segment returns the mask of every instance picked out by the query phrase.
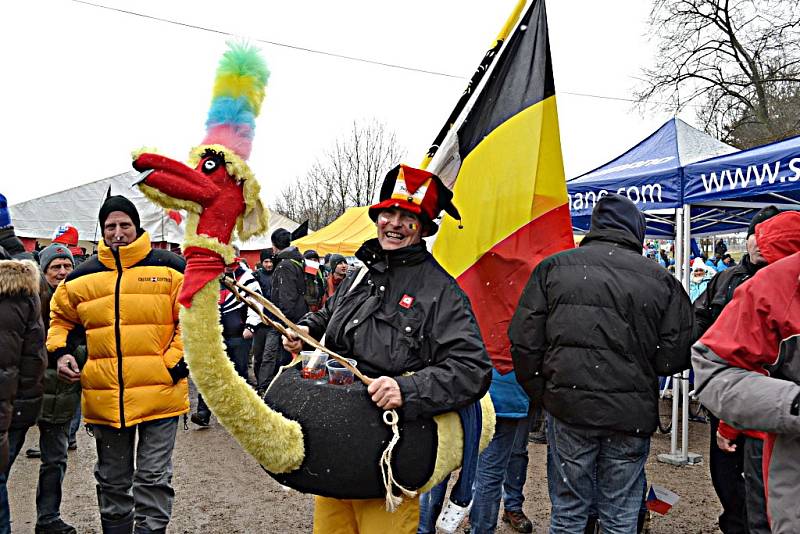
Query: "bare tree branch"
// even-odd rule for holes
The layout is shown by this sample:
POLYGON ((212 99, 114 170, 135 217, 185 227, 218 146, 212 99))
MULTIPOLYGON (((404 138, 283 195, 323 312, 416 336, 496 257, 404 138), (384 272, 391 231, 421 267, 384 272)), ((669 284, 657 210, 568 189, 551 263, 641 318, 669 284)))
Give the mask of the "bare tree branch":
POLYGON ((395 134, 387 129, 383 123, 373 120, 364 123, 354 122, 350 131, 334 142, 333 147, 314 163, 303 178, 282 190, 280 196, 271 208, 277 212, 296 221, 309 220, 309 227, 314 230, 324 227, 341 215, 349 207, 369 205, 376 200, 379 186, 388 170, 399 163, 406 152, 398 144, 395 134))
POLYGON ((664 107, 676 112, 689 103, 700 104, 699 117, 708 131, 741 148, 751 146, 797 134, 797 125, 800 119, 800 2, 781 0, 654 0, 650 16, 652 34, 659 44, 654 65, 643 71, 645 80, 636 96, 641 105, 656 101, 666 102, 664 107))

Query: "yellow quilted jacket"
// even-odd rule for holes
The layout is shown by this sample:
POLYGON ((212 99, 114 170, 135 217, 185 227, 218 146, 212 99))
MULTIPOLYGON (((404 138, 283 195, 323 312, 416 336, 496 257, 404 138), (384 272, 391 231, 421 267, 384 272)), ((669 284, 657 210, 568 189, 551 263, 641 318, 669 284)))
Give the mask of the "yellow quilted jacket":
POLYGON ((177 298, 182 285, 184 261, 173 253, 161 250, 152 250, 149 235, 145 232, 129 245, 120 247, 117 254, 100 241, 98 254, 82 264, 59 285, 51 302, 51 319, 46 348, 58 357, 69 352, 67 344, 69 332, 84 328, 87 342, 88 360, 81 373, 83 415, 87 423, 126 427, 150 420, 175 416, 188 412, 188 390, 178 318, 179 308, 177 298))

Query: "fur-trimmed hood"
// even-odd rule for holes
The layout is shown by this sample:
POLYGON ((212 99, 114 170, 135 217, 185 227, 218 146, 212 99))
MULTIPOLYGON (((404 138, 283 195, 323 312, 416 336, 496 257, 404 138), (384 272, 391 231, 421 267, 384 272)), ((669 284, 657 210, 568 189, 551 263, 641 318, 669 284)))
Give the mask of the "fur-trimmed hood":
POLYGON ((38 295, 40 284, 40 273, 38 267, 33 261, 27 260, 0 260, 0 297, 10 297, 33 296, 38 295))

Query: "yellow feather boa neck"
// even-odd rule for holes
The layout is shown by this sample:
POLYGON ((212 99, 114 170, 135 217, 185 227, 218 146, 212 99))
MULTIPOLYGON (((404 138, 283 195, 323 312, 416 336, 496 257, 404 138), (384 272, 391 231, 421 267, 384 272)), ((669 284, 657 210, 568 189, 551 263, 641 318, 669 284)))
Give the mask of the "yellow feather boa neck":
POLYGON ((194 382, 210 408, 220 422, 245 450, 271 473, 285 473, 297 469, 302 463, 304 456, 304 441, 300 425, 269 408, 256 393, 236 372, 224 349, 218 305, 219 283, 215 280, 205 285, 194 297, 191 308, 181 308, 180 315, 184 345, 184 355, 194 382))

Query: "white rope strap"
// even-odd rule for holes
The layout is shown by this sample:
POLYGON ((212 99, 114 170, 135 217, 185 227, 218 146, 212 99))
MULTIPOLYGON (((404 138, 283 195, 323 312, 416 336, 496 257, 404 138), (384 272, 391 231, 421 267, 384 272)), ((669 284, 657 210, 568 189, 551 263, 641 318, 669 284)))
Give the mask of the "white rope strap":
POLYGON ((392 428, 393 436, 390 442, 382 454, 379 463, 385 489, 386 510, 393 513, 399 507, 403 500, 403 496, 395 496, 393 492, 393 487, 396 487, 405 495, 412 498, 416 496, 417 492, 406 488, 399 484, 394 478, 391 463, 393 450, 400 437, 398 425, 399 418, 396 410, 391 410, 383 412, 383 421, 392 428))

